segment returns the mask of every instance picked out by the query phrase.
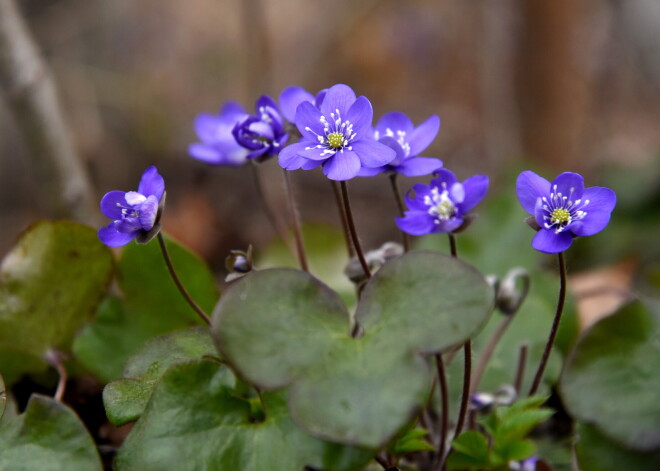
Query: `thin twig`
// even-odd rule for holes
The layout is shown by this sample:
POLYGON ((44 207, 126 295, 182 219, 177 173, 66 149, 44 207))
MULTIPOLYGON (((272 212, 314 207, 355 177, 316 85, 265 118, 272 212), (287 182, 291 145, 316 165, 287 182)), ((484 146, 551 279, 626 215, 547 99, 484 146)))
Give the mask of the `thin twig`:
POLYGON ((66 388, 68 378, 68 374, 64 364, 65 354, 58 350, 52 349, 46 353, 46 361, 57 371, 59 378, 54 397, 55 401, 62 402, 66 388))
POLYGON ((521 390, 524 378, 524 374, 525 370, 528 351, 528 345, 523 343, 520 347, 515 379, 514 380, 514 387, 518 396, 521 390))
POLYGON ((558 255, 560 278, 560 287, 557 308, 547 343, 546 344, 542 357, 531 387, 528 394, 530 396, 536 393, 541 382, 545 368, 553 346, 557 333, 563 310, 566 295, 567 277, 564 254, 561 251, 558 255))
POLYGON ((347 220, 349 230, 358 259, 367 279, 371 277, 371 273, 358 238, 351 209, 346 181, 341 181, 340 184, 343 202, 347 220))
POLYGON ((477 391, 480 381, 487 365, 495 349, 511 322, 514 316, 512 315, 508 315, 503 318, 498 327, 489 340, 480 357, 474 370, 471 381, 471 394, 477 391))
POLYGON ((472 353, 471 348, 471 342, 469 339, 464 345, 464 376, 462 396, 454 437, 458 437, 462 431, 466 416, 468 407, 470 392, 471 362, 472 353))
POLYGON ((454 234, 448 232, 448 236, 450 245, 450 252, 452 257, 457 258, 457 249, 456 238, 454 234))
POLYGON ((51 216, 72 218, 88 223, 99 218, 88 174, 76 149, 57 93, 54 79, 49 69, 41 57, 36 44, 21 16, 15 0, 0 0, 0 86, 28 149, 35 175, 38 201, 49 211, 51 216))
POLYGON ((291 254, 295 256, 296 252, 291 240, 287 229, 284 225, 279 217, 272 211, 265 194, 262 181, 258 169, 258 164, 252 161, 251 170, 256 191, 264 212, 273 228, 283 242, 287 247, 291 253, 291 254))
MULTIPOLYGON (((389 177, 391 185, 392 190, 396 201, 400 217, 404 217, 405 208, 402 201, 397 179, 398 175, 397 173, 390 173, 389 177)), ((410 250, 410 242, 409 235, 405 232, 401 230, 403 246, 406 253, 410 250)))
POLYGON ((289 171, 283 169, 283 172, 286 189, 289 214, 291 219, 291 223, 293 228, 296 246, 296 250, 298 254, 299 263, 302 270, 309 272, 309 269, 303 243, 300 219, 290 178, 289 171))
POLYGON ((204 311, 192 298, 181 282, 174 268, 171 258, 167 249, 165 239, 160 231, 157 236, 157 237, 161 251, 170 275, 177 287, 179 291, 190 306, 207 325, 211 325, 211 321, 209 317, 204 311))

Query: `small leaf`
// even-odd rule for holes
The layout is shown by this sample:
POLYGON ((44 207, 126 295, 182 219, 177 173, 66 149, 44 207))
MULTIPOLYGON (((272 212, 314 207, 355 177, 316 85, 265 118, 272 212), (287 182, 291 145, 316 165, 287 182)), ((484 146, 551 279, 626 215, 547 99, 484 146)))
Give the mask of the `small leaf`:
MULTIPOLYGON (((119 282, 124 298, 109 298, 101 305, 97 319, 83 330, 74 344, 74 351, 81 363, 105 383, 121 377, 122 369, 130 357, 148 340, 163 334, 199 324, 199 318, 185 301, 170 276, 157 243, 152 242, 145 245, 131 244, 124 248, 117 267, 119 282)), ((202 260, 172 239, 166 236, 167 245, 176 271, 192 297, 202 308, 209 312, 219 296, 212 273, 202 260)))
POLYGON ((660 463, 660 451, 639 452, 624 448, 617 443, 610 440, 598 431, 595 427, 581 423, 576 426, 576 432, 578 439, 575 450, 580 469, 584 471, 600 471, 623 470, 646 471, 657 471, 660 463))
POLYGON ((409 430, 396 439, 388 448, 389 451, 398 456, 404 455, 410 453, 424 451, 435 451, 435 447, 425 439, 421 438, 428 435, 428 430, 420 427, 416 427, 409 430))
POLYGON ((225 383, 225 368, 213 362, 198 360, 173 365, 166 371, 151 398, 144 413, 127 438, 116 459, 116 470, 159 471, 165 469, 206 469, 256 471, 284 471, 301 470, 306 466, 332 471, 349 471, 361 469, 372 459, 373 453, 353 448, 327 443, 311 437, 295 426, 288 415, 282 393, 266 393, 262 395, 266 407, 266 419, 258 423, 250 422, 250 402, 235 397, 232 391, 225 383))
POLYGON ((634 302, 623 308, 615 314, 598 322, 581 338, 567 364, 562 378, 561 393, 565 404, 573 417, 592 424, 607 437, 620 443, 625 447, 642 451, 650 451, 660 447, 660 403, 657 396, 660 386, 660 304, 634 302))
POLYGON ((67 351, 76 332, 91 319, 109 284, 112 272, 112 257, 110 251, 99 241, 95 230, 73 222, 38 222, 22 234, 16 245, 4 259, 0 268, 0 369, 5 376, 6 383, 11 383, 22 373, 38 371, 47 368, 42 356, 51 348, 67 351))
POLYGON ((24 413, 10 421, 0 424, 0 469, 6 470, 75 471, 93 471, 102 469, 95 445, 88 432, 73 411, 63 404, 45 396, 33 395, 30 399, 24 413))
POLYGON ((494 452, 501 457, 503 462, 516 461, 521 461, 531 457, 536 453, 536 446, 533 441, 526 439, 524 440, 520 440, 510 441, 495 447, 494 452))
POLYGON ((494 433, 496 440, 502 442, 519 439, 523 438, 529 434, 533 428, 553 415, 554 411, 550 409, 530 409, 499 412, 503 408, 499 408, 494 412, 500 415, 499 423, 494 433))
POLYGON ((458 452, 474 457, 474 458, 483 462, 487 462, 488 458, 489 449, 487 437, 481 433, 476 431, 467 431, 462 434, 452 442, 452 448, 458 452))
MULTIPOLYGON (((200 327, 172 333, 153 339, 145 344, 136 355, 130 359, 124 370, 124 379, 114 381, 107 385, 102 393, 107 416, 112 423, 117 426, 136 420, 142 414, 155 386, 170 365, 183 360, 197 359, 207 355, 215 355, 215 350, 208 329, 200 327)), ((228 386, 233 387, 235 382, 233 376, 228 371, 225 380, 228 386)))

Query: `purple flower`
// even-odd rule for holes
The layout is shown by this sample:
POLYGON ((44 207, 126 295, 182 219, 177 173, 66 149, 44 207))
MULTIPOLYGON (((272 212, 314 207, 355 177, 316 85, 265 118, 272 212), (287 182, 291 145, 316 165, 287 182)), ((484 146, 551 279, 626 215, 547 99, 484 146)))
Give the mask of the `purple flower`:
POLYGON ((351 88, 341 83, 328 89, 319 105, 304 100, 297 108, 295 116, 295 123, 303 137, 299 142, 286 147, 279 153, 279 163, 284 169, 291 170, 300 169, 309 170, 322 165, 324 174, 333 180, 347 180, 356 176, 362 167, 373 168, 381 167, 394 159, 397 155, 391 148, 374 140, 371 127, 373 115, 372 107, 368 99, 363 96, 357 98, 351 88))
POLYGON ((404 217, 396 219, 398 227, 403 231, 409 234, 419 236, 431 233, 447 233, 455 231, 464 224, 466 214, 482 200, 488 189, 489 180, 484 174, 471 177, 460 184, 452 172, 446 169, 440 169, 437 173, 438 177, 431 181, 430 185, 416 184, 413 188, 416 197, 412 198, 407 195, 406 200, 409 211, 406 211, 404 217))
POLYGON ((516 185, 517 196, 524 209, 534 217, 540 229, 532 240, 532 245, 536 250, 547 253, 557 253, 567 250, 575 236, 588 236, 596 234, 606 227, 610 219, 610 215, 616 203, 616 195, 611 189, 600 187, 585 188, 582 175, 570 172, 561 173, 552 183, 531 171, 524 171, 518 177, 516 185))
POLYGON ((232 133, 237 143, 250 152, 246 155, 247 159, 254 159, 260 157, 266 157, 278 154, 281 148, 287 143, 289 135, 284 130, 284 119, 278 108, 276 103, 267 95, 263 95, 257 100, 255 114, 247 116, 238 122, 234 127, 232 133))
POLYGON ((194 124, 195 130, 201 142, 190 145, 188 151, 192 157, 213 165, 239 166, 245 163, 250 151, 237 142, 233 134, 234 127, 250 115, 238 104, 234 102, 228 102, 221 109, 219 115, 204 113, 197 116, 194 124))
POLYGON ((410 119, 404 114, 400 112, 392 112, 383 116, 379 121, 374 132, 375 139, 393 149, 396 153, 396 158, 383 167, 375 168, 362 168, 357 176, 372 176, 386 171, 399 173, 409 177, 414 177, 427 175, 441 168, 443 164, 440 159, 424 157, 419 157, 420 153, 426 149, 437 135, 440 125, 440 120, 437 115, 432 116, 416 128, 410 119))
POLYGON ((158 233, 159 227, 160 209, 164 200, 165 189, 164 180, 155 167, 151 166, 145 170, 141 178, 137 191, 112 191, 105 194, 100 203, 102 214, 114 220, 107 226, 99 229, 98 234, 100 240, 106 245, 112 247, 123 246, 137 237, 139 242, 145 243, 158 233))

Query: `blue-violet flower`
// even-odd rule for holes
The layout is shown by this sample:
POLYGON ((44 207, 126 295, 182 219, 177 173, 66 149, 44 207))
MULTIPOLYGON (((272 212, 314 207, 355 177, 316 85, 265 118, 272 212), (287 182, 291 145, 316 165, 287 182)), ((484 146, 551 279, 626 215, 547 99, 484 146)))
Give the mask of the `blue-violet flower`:
POLYGON ((440 125, 440 120, 438 116, 432 116, 419 126, 415 127, 410 119, 404 114, 400 112, 390 112, 381 117, 374 131, 374 138, 393 149, 396 153, 396 158, 383 167, 375 168, 363 167, 357 176, 372 176, 386 171, 399 173, 409 177, 428 175, 442 167, 443 163, 440 159, 419 156, 430 144, 437 135, 440 125))
POLYGON ((234 102, 228 102, 221 109, 219 115, 204 113, 197 116, 194 123, 196 133, 201 142, 190 145, 188 151, 192 157, 210 164, 228 166, 239 166, 245 164, 250 151, 237 142, 233 134, 234 127, 249 116, 242 106, 234 102))
POLYGON ((158 233, 159 226, 160 210, 164 201, 165 187, 163 179, 155 167, 151 166, 145 170, 141 178, 137 191, 112 191, 105 194, 100 203, 102 213, 113 220, 108 226, 99 229, 98 234, 100 240, 106 245, 112 247, 123 246, 137 237, 139 242, 146 242, 158 233))
POLYGON ((299 142, 286 147, 279 153, 279 163, 284 169, 291 170, 300 169, 309 170, 322 165, 324 174, 330 179, 342 181, 355 177, 362 167, 374 168, 381 167, 394 159, 397 155, 391 148, 373 139, 372 123, 373 111, 371 104, 365 96, 357 98, 352 89, 346 85, 338 84, 327 90, 319 106, 305 100, 296 108, 295 123, 303 137, 299 142))
POLYGON ((430 185, 417 184, 412 187, 416 197, 406 196, 406 201, 409 211, 405 212, 404 217, 396 219, 396 223, 401 230, 409 234, 419 236, 431 233, 447 233, 455 231, 464 224, 466 214, 481 201, 487 192, 489 181, 487 176, 479 175, 471 177, 460 184, 452 172, 446 169, 440 169, 437 173, 437 178, 431 181, 430 185))
POLYGON ((606 227, 616 203, 616 195, 611 189, 602 187, 585 188, 583 177, 577 173, 565 172, 556 177, 552 183, 531 171, 524 171, 518 177, 516 185, 517 196, 524 209, 534 217, 540 229, 533 238, 532 245, 534 249, 547 253, 557 253, 567 250, 575 236, 588 236, 596 234, 606 227))

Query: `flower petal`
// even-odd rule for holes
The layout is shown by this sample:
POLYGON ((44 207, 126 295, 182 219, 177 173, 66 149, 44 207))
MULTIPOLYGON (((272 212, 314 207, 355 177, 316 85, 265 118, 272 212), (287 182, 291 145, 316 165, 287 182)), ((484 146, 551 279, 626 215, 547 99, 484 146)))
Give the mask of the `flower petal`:
POLYGON ((307 159, 299 155, 298 152, 306 147, 306 140, 301 142, 292 144, 286 147, 279 153, 278 158, 279 165, 286 170, 296 170, 300 168, 307 159))
POLYGON ((452 232, 458 229, 464 223, 463 219, 456 217, 445 220, 439 220, 433 232, 436 233, 447 233, 452 232))
POLYGON ((368 137, 372 137, 373 133, 371 128, 373 117, 373 109, 371 104, 367 98, 361 95, 351 106, 348 111, 344 118, 352 124, 353 124, 353 133, 355 133, 357 139, 368 137))
POLYGON ((407 192, 405 199, 406 199, 406 203, 409 209, 414 210, 428 211, 429 207, 424 201, 425 197, 431 195, 431 187, 427 185, 421 184, 415 184, 411 190, 407 192), (414 198, 410 197, 410 194, 414 192, 415 196, 414 198))
POLYGON ((408 177, 416 177, 430 174, 442 168, 443 163, 440 159, 424 157, 413 157, 411 158, 403 159, 400 165, 395 167, 395 171, 408 177))
POLYGON ((408 116, 401 112, 389 112, 382 116, 378 122, 375 129, 379 132, 379 138, 388 135, 388 129, 396 136, 397 131, 402 131, 409 135, 414 129, 413 123, 408 117, 408 116))
POLYGON ((489 180, 487 176, 483 175, 476 175, 467 179, 463 182, 463 186, 465 193, 464 201, 460 204, 460 208, 463 214, 467 213, 477 205, 485 196, 488 190, 489 180))
POLYGON ((140 213, 139 218, 140 223, 143 230, 148 232, 153 228, 156 218, 158 210, 159 203, 154 195, 150 195, 142 205, 141 205, 139 213, 140 213))
POLYGON ((446 183, 447 188, 452 188, 453 184, 457 182, 457 178, 452 172, 445 168, 442 168, 437 171, 437 177, 431 181, 431 185, 439 188, 443 188, 443 183, 446 183))
POLYGON ((295 118, 295 123, 298 129, 303 136, 318 143, 318 135, 324 136, 324 128, 321 122, 321 114, 320 110, 309 102, 303 102, 297 107, 295 118))
POLYGON ((435 138, 440 128, 440 120, 437 115, 433 115, 419 126, 415 128, 413 132, 407 138, 408 143, 410 144, 410 155, 414 156, 419 154, 427 148, 435 138))
POLYGON ((368 167, 362 167, 359 171, 357 175, 359 177, 370 177, 375 176, 387 170, 387 166, 383 166, 381 167, 370 168, 368 167))
POLYGON ((345 118, 350 107, 356 100, 356 96, 353 90, 348 86, 344 84, 337 84, 328 89, 322 102, 320 107, 321 113, 329 119, 331 113, 335 113, 338 109, 343 119, 345 118))
POLYGON ((551 186, 552 191, 558 192, 564 196, 568 196, 570 200, 581 199, 584 191, 584 180, 582 176, 576 173, 570 172, 564 172, 555 178, 552 183, 551 186), (555 191, 555 186, 557 187, 555 191))
POLYGON ((311 143, 297 153, 307 159, 324 161, 333 156, 337 152, 331 151, 324 146, 320 147, 311 143))
POLYGON ((353 152, 355 152, 359 157, 362 166, 369 167, 380 167, 392 161, 396 156, 396 152, 386 145, 371 139, 361 139, 351 144, 353 152))
POLYGON ((201 161, 212 164, 221 164, 223 159, 223 155, 216 149, 213 148, 213 147, 202 144, 193 144, 188 147, 188 152, 190 156, 201 161))
POLYGON ((137 231, 130 233, 122 233, 117 231, 116 227, 119 221, 112 221, 109 225, 98 230, 98 236, 102 243, 110 247, 117 247, 125 245, 135 238, 139 232, 137 231))
POLYGON ((609 222, 612 211, 616 204, 616 194, 611 189, 602 187, 591 187, 584 190, 583 197, 583 201, 589 200, 589 204, 582 209, 588 214, 581 220, 573 223, 566 228, 578 236, 588 236, 596 234, 605 228, 609 222))
POLYGON ((557 234, 554 229, 540 229, 533 238, 532 244, 533 248, 541 252, 553 254, 565 251, 572 244, 572 237, 569 231, 563 231, 557 234))
POLYGON ((248 115, 247 111, 239 104, 236 102, 230 101, 225 103, 222 107, 220 111, 220 115, 222 119, 225 123, 234 123, 242 118, 246 115, 248 115))
POLYGON ((194 121, 194 128, 197 135, 202 142, 211 143, 217 139, 217 132, 219 127, 223 125, 221 118, 218 116, 206 113, 198 114, 194 121))
POLYGON ((165 189, 165 185, 163 177, 158 172, 155 166, 151 166, 146 169, 141 178, 138 188, 138 192, 145 196, 154 195, 159 200, 160 200, 165 189))
POLYGON ((356 176, 361 167, 360 159, 356 153, 352 151, 344 150, 346 151, 334 153, 336 154, 326 161, 323 166, 323 172, 330 179, 340 181, 348 180, 356 176))
POLYGON ((314 103, 314 96, 302 88, 297 86, 289 86, 283 90, 279 97, 280 109, 283 116, 290 122, 294 122, 297 108, 301 103, 306 102, 314 103))
POLYGON ((261 95, 256 102, 255 107, 255 113, 258 117, 260 114, 260 107, 269 107, 277 111, 279 111, 277 104, 270 96, 266 95, 261 95))
POLYGON ((396 224, 402 231, 411 235, 420 236, 431 233, 435 228, 434 220, 426 211, 406 211, 404 217, 400 217, 396 218, 396 224))
POLYGON ((310 170, 318 167, 318 166, 322 165, 324 161, 318 160, 305 160, 305 161, 300 168, 303 170, 310 170))
POLYGON ((516 191, 519 201, 522 206, 529 214, 534 215, 537 199, 541 197, 547 197, 550 193, 550 182, 531 171, 523 171, 518 177, 516 183, 516 191))
POLYGON ((104 195, 100 203, 100 209, 105 216, 114 220, 121 219, 122 215, 122 207, 126 206, 125 192, 119 191, 111 191, 104 195))

